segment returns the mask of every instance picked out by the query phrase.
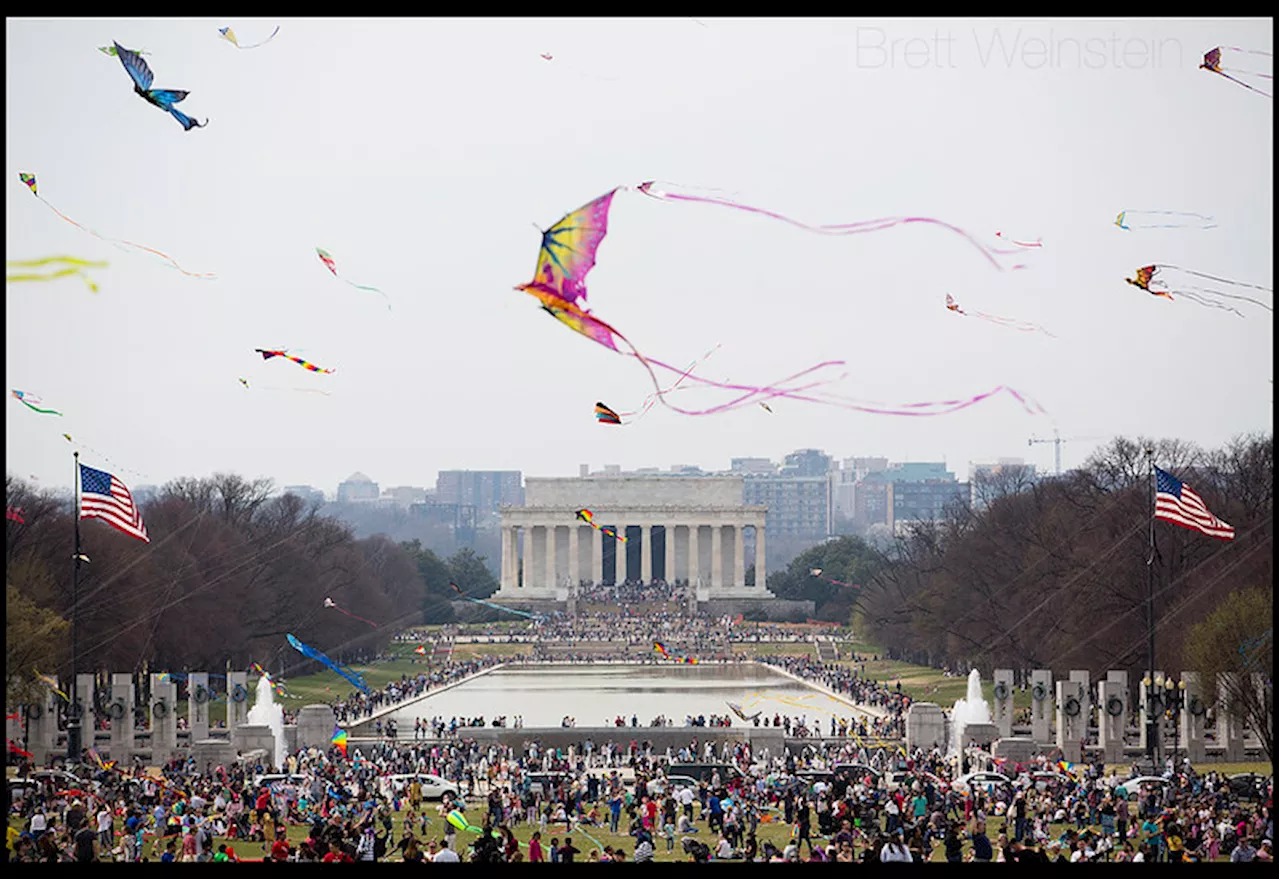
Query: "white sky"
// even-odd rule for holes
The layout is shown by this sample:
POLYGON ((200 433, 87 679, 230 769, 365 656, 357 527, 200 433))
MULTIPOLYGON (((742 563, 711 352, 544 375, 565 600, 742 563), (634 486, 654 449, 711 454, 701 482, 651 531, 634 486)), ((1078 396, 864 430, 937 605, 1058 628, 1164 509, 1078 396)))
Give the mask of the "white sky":
MULTIPOLYGON (((583 20, 9 20, 6 27, 7 259, 68 255, 110 260, 96 295, 77 280, 6 285, 7 386, 37 394, 67 417, 40 416, 9 399, 5 462, 10 473, 69 487, 73 468, 63 431, 106 455, 130 484, 227 470, 328 489, 357 469, 384 485, 433 485, 437 469, 520 469, 529 475, 575 475, 578 463, 720 468, 734 456, 780 456, 799 447, 901 460, 945 460, 963 477, 967 461, 1019 455, 1051 468, 1051 446, 1026 447, 1034 436, 1173 435, 1211 446, 1271 425, 1275 314, 1246 305, 1246 318, 1148 296, 1122 281, 1139 264, 1166 263, 1273 287, 1274 103, 1196 67, 1216 44, 1272 51, 1270 21, 735 20, 707 19, 583 20), (822 224, 898 215, 933 216, 987 237, 996 232, 1045 242, 1024 271, 999 273, 958 237, 924 225, 831 239, 734 211, 619 193, 589 286, 591 308, 655 358, 682 365, 723 343, 703 369, 708 377, 762 385, 829 358, 849 362, 841 393, 891 402, 955 399, 1008 383, 1037 399, 1054 418, 1031 417, 1006 398, 941 418, 892 418, 782 400, 719 416, 686 417, 657 408, 633 427, 609 428, 594 422, 593 402, 634 410, 652 388, 642 368, 555 323, 513 286, 531 279, 542 227, 613 187, 653 179, 727 191, 733 198, 822 224), (181 110, 211 124, 189 132, 135 95, 120 62, 95 50, 113 41, 147 51, 157 87, 190 90, 181 110), (38 174, 41 196, 86 227, 161 250, 216 281, 189 280, 148 255, 122 252, 60 221, 17 180, 19 170, 38 174), (1189 210, 1215 216, 1219 229, 1122 232, 1111 223, 1121 209, 1189 210), (1015 332, 944 310, 948 291, 966 308, 1043 324, 1059 338, 1015 332), (252 351, 281 345, 338 372, 320 377, 252 351), (386 290, 395 306, 334 279, 314 255, 327 248, 345 277, 386 290), (217 36, 229 24, 245 45, 263 39, 277 23, 281 33, 265 47, 240 51, 217 36), (323 388, 332 396, 261 390, 261 386, 323 388), (1034 39, 1056 44, 1046 61, 1034 39)), ((1064 444, 1064 467, 1078 464, 1096 443, 1064 444)), ((690 394, 684 402, 711 406, 725 397, 690 394)))

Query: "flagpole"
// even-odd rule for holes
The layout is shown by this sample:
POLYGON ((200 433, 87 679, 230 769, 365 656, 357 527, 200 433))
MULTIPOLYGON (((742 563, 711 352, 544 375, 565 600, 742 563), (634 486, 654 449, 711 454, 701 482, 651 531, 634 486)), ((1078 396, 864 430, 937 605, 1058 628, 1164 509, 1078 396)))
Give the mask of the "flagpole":
POLYGON ((1155 478, 1154 449, 1149 445, 1145 450, 1149 469, 1149 542, 1147 562, 1147 593, 1146 600, 1147 650, 1148 668, 1145 677, 1151 681, 1151 685, 1145 688, 1144 696, 1147 715, 1147 755, 1154 767, 1158 755, 1160 726, 1158 717, 1151 709, 1151 694, 1155 684, 1156 667, 1154 609, 1154 565, 1156 554, 1155 531, 1155 499, 1156 489, 1155 478))
POLYGON ((78 675, 78 630, 77 626, 78 610, 78 585, 81 560, 81 543, 79 522, 80 502, 80 470, 77 451, 72 453, 75 464, 73 517, 74 525, 74 541, 71 620, 72 640, 71 675, 72 685, 71 690, 72 700, 69 706, 67 729, 67 756, 68 764, 79 763, 81 748, 81 719, 79 710, 78 675))

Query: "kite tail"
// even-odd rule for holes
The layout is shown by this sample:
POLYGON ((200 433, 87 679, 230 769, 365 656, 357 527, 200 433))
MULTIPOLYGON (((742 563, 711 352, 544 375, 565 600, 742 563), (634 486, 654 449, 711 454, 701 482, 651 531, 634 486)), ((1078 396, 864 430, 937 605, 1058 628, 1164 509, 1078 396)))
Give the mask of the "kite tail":
POLYGON ((466 600, 472 602, 503 611, 515 614, 524 617, 537 620, 537 616, 534 614, 509 608, 486 601, 473 598, 466 598, 466 600))
POLYGON ((1004 327, 1024 332, 1040 332, 1052 338, 1058 338, 1041 325, 1029 322, 977 312, 970 312, 972 316, 980 318, 1004 327))
POLYGON ((1272 288, 1232 280, 1208 274, 1171 265, 1161 264, 1157 268, 1166 268, 1184 272, 1184 273, 1214 281, 1240 287, 1245 287, 1258 290, 1265 292, 1274 292, 1272 288))
POLYGON ((377 629, 379 624, 350 612, 340 607, 335 604, 334 607, 344 614, 348 616, 368 624, 377 629))
POLYGON ((1268 98, 1273 97, 1271 93, 1266 92, 1228 74, 1219 69, 1214 72, 1233 82, 1268 98))
POLYGON ((208 273, 195 273, 185 270, 170 256, 157 250, 122 239, 108 238, 81 224, 64 214, 41 196, 36 193, 36 197, 58 216, 67 222, 104 242, 115 244, 122 244, 151 253, 162 258, 174 268, 189 277, 207 280, 216 278, 216 274, 208 273))
POLYGON ((658 200, 704 203, 769 217, 801 229, 818 234, 842 236, 884 230, 900 224, 924 223, 941 227, 953 232, 968 241, 998 270, 1004 269, 996 257, 1019 252, 1015 250, 999 250, 984 245, 970 233, 944 221, 926 217, 890 217, 845 224, 811 225, 773 211, 725 199, 710 197, 676 194, 653 189, 649 182, 638 186, 638 191, 658 200))
POLYGON ((1189 290, 1185 288, 1178 291, 1186 295, 1190 295, 1193 293, 1251 303, 1270 311, 1274 311, 1274 306, 1251 297, 1236 294, 1232 294, 1210 288, 1199 287, 1192 285, 1188 285, 1189 290))
POLYGON ((92 292, 99 293, 99 288, 89 275, 79 268, 69 267, 46 274, 26 274, 6 275, 6 283, 41 281, 50 281, 72 276, 80 277, 92 292))
POLYGON ((247 45, 248 46, 241 45, 237 42, 234 44, 240 49, 250 49, 262 46, 270 42, 278 33, 281 28, 277 25, 275 29, 267 39, 257 44, 247 45))
POLYGON ((1009 242, 1019 247, 1026 248, 1040 248, 1043 246, 1040 240, 1033 242, 1024 242, 1008 238, 998 231, 995 234, 996 237, 1009 242))
MULTIPOLYGON (((677 389, 685 379, 690 377, 694 369, 703 363, 722 346, 718 343, 700 358, 691 363, 687 370, 679 376, 673 384, 663 392, 669 393, 677 389)), ((658 401, 659 395, 655 393, 646 397, 639 412, 629 412, 619 413, 624 417, 636 415, 637 421, 653 408, 658 401)))
MULTIPOLYGON (((1236 309, 1219 302, 1203 297, 1196 293, 1181 289, 1176 291, 1177 295, 1198 303, 1202 305, 1227 311, 1234 313, 1243 318, 1245 316, 1236 309)), ((1167 298, 1175 299, 1172 295, 1167 298)))
POLYGON ((387 302, 389 311, 391 309, 391 303, 389 298, 386 293, 379 288, 373 286, 357 284, 343 277, 339 276, 344 282, 357 289, 370 292, 375 292, 381 295, 387 302))

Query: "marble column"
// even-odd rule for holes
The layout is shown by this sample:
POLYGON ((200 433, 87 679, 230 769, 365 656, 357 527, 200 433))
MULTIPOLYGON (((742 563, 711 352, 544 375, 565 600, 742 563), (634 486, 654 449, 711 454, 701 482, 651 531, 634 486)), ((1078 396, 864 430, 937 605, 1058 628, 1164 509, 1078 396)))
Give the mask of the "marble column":
POLYGON ((734 525, 734 559, 733 586, 740 588, 745 587, 745 551, 743 525, 739 523, 734 525))
POLYGON ((501 528, 501 549, 500 589, 507 590, 512 586, 510 574, 512 569, 510 547, 510 535, 512 527, 504 524, 501 528))
POLYGON ((570 585, 571 589, 576 587, 581 578, 581 570, 579 552, 580 526, 575 522, 569 529, 569 573, 570 585))
POLYGON ((530 525, 522 527, 523 535, 522 578, 523 589, 532 587, 531 579, 532 567, 533 529, 530 525))
POLYGON ((668 523, 665 527, 665 558, 664 577, 667 583, 674 583, 677 579, 675 570, 676 564, 675 546, 676 534, 676 526, 668 523))
POLYGON ((641 557, 641 579, 643 583, 647 585, 652 579, 652 525, 643 525, 641 529, 642 534, 641 557))
POLYGON ((589 579, 592 584, 602 583, 604 579, 603 566, 603 561, 604 535, 602 530, 596 529, 592 529, 593 555, 591 567, 591 575, 589 579))
POLYGON ((719 588, 724 585, 723 562, 723 526, 717 521, 712 527, 712 561, 711 582, 712 588, 719 588))
POLYGON ((755 570, 756 574, 755 581, 757 587, 764 588, 767 584, 765 544, 765 525, 762 520, 755 527, 755 570))
POLYGON ((209 739, 209 674, 205 672, 193 672, 188 675, 188 727, 190 731, 190 744, 209 739))
POLYGON ((557 552, 556 548, 557 526, 550 524, 544 526, 546 553, 546 588, 554 588, 557 584, 557 552))
POLYGON ((613 541, 615 554, 614 565, 614 585, 622 584, 626 578, 626 541, 618 539, 618 536, 626 537, 626 526, 621 524, 615 524, 616 536, 609 538, 613 541))

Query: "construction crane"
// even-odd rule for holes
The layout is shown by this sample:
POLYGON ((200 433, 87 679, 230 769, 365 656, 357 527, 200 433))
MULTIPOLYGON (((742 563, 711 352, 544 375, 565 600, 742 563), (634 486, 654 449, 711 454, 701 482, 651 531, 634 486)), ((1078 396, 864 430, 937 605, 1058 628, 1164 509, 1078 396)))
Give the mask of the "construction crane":
POLYGON ((1061 475, 1061 443, 1076 441, 1076 442, 1083 441, 1100 439, 1102 437, 1092 436, 1064 438, 1060 437, 1056 428, 1052 439, 1032 437, 1028 439, 1028 446, 1043 443, 1052 443, 1054 447, 1054 453, 1055 475, 1061 475))

